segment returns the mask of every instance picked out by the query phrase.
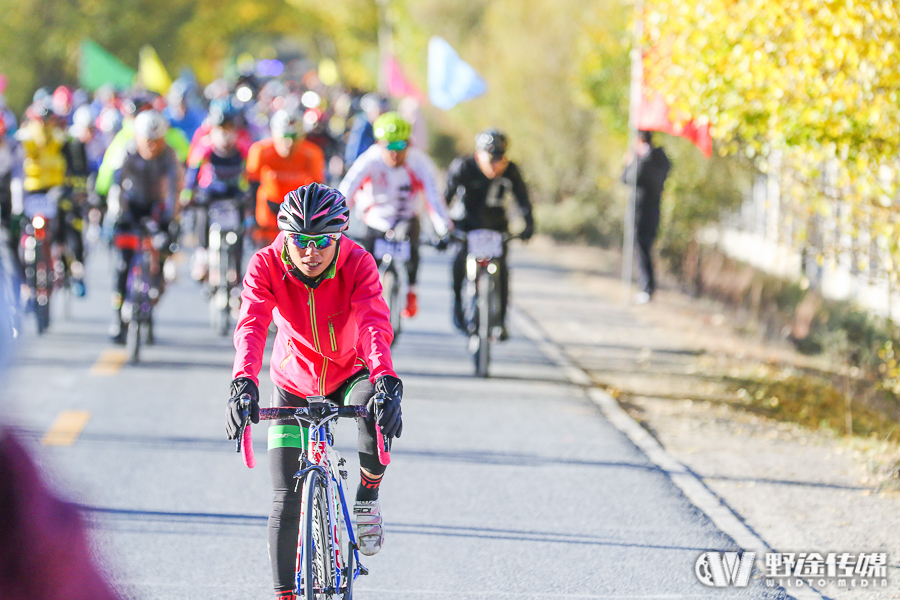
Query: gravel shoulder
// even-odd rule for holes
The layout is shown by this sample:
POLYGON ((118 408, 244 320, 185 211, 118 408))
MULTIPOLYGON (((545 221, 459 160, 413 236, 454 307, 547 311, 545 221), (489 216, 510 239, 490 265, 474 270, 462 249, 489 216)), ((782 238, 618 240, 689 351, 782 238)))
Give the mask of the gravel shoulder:
POLYGON ((617 255, 598 249, 557 245, 541 237, 530 244, 513 248, 512 298, 574 362, 587 371, 596 383, 618 398, 622 406, 652 434, 669 453, 688 467, 776 552, 888 552, 890 586, 883 589, 851 590, 828 586, 820 591, 830 598, 900 598, 900 492, 890 490, 889 469, 898 460, 897 448, 870 440, 851 439, 774 421, 732 407, 735 393, 724 384, 725 375, 751 370, 763 364, 823 368, 822 359, 799 355, 787 344, 767 342, 737 330, 729 316, 713 303, 689 297, 664 285, 651 303, 641 306, 625 305, 617 255))

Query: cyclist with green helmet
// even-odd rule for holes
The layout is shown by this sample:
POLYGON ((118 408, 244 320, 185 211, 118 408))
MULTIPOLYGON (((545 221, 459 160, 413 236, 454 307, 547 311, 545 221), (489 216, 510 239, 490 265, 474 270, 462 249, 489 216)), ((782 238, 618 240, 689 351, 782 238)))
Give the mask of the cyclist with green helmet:
POLYGON ((364 152, 353 164, 339 186, 341 192, 356 209, 356 213, 367 229, 360 243, 370 252, 374 251, 375 241, 405 221, 409 222, 408 234, 410 245, 410 257, 406 264, 409 288, 403 317, 413 317, 417 312, 416 284, 419 261, 419 226, 416 198, 422 193, 436 234, 443 238, 452 227, 445 202, 437 187, 434 164, 424 151, 408 145, 412 126, 396 112, 386 112, 374 122, 374 133, 377 143, 364 152))

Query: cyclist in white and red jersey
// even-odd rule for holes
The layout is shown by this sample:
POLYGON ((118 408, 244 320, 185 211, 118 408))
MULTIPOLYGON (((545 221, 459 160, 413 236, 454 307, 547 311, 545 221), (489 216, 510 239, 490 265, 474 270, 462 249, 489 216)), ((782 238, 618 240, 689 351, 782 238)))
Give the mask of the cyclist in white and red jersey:
POLYGON ((375 241, 404 221, 409 221, 410 260, 406 263, 409 288, 403 317, 413 317, 417 312, 416 286, 419 261, 419 225, 416 200, 419 193, 423 195, 436 235, 444 237, 452 227, 445 202, 437 187, 434 164, 424 151, 408 145, 412 127, 396 112, 389 112, 379 116, 374 125, 375 138, 378 142, 365 151, 353 164, 338 188, 355 208, 357 214, 367 229, 361 243, 370 252, 374 251, 375 241))

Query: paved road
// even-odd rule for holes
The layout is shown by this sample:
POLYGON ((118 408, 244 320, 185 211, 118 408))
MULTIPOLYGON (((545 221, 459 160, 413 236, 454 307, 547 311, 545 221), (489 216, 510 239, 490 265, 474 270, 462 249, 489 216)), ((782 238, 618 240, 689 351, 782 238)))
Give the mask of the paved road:
MULTIPOLYGON (((421 315, 408 323, 396 347, 395 366, 405 382, 404 437, 397 443, 381 496, 388 529, 383 553, 364 561, 373 574, 358 581, 358 599, 678 598, 783 598, 756 579, 748 589, 715 590, 699 584, 694 575, 694 562, 702 551, 735 549, 734 545, 574 386, 569 384, 561 371, 518 332, 496 352, 492 379, 474 379, 464 340, 449 326, 448 258, 427 253, 421 276, 421 315)), ((229 340, 215 336, 206 324, 206 309, 197 285, 183 277, 169 289, 157 313, 158 346, 147 349, 142 365, 117 367, 119 352, 107 343, 109 273, 107 256, 97 249, 89 266, 89 298, 74 303, 71 319, 56 318, 50 333, 37 340, 30 331, 14 372, 11 397, 17 398, 17 419, 38 448, 44 464, 62 490, 88 508, 97 547, 112 578, 130 599, 269 599, 270 572, 266 555, 265 528, 270 494, 262 427, 255 428, 257 469, 245 469, 222 432, 233 351, 229 340), (39 446, 41 438, 63 411, 88 411, 91 418, 73 446, 39 446)), ((339 426, 337 447, 355 464, 355 426, 339 426)))

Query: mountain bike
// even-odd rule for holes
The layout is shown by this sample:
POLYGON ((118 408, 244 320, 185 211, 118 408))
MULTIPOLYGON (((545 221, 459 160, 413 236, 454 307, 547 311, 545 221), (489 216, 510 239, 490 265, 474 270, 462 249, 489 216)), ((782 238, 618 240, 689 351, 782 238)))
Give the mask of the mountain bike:
MULTIPOLYGON (((301 458, 300 470, 294 476, 302 487, 300 522, 296 567, 296 595, 302 600, 352 599, 353 582, 359 575, 368 575, 368 570, 359 562, 359 554, 344 485, 348 472, 341 468, 347 463, 333 447, 332 422, 339 418, 367 418, 369 412, 365 406, 334 406, 322 396, 309 396, 307 400, 309 407, 260 408, 260 420, 294 419, 309 433, 305 437, 306 453, 301 458)), ((237 436, 237 451, 242 453, 248 468, 255 465, 247 416, 250 397, 241 396, 244 415, 243 425, 237 436)), ((379 459, 385 465, 390 462, 390 441, 378 430, 379 459)))
POLYGON ((393 228, 385 233, 383 238, 375 238, 374 243, 374 249, 373 254, 378 265, 384 298, 389 310, 390 320, 394 335, 392 344, 396 341, 401 331, 401 288, 400 271, 404 264, 411 259, 411 245, 408 235, 410 221, 402 221, 393 228))
POLYGON ((469 337, 468 346, 474 362, 476 376, 488 378, 490 364, 492 343, 499 339, 502 324, 500 318, 502 310, 500 298, 500 260, 504 253, 506 241, 510 239, 510 235, 492 230, 481 229, 472 231, 454 233, 454 237, 467 244, 466 270, 466 278, 463 290, 464 321, 469 337))
POLYGON ((225 336, 230 333, 232 312, 240 308, 240 284, 242 273, 243 226, 242 211, 239 199, 212 200, 208 208, 209 229, 208 240, 208 289, 211 326, 220 335, 225 336))
POLYGON ((58 193, 55 188, 45 192, 24 194, 23 203, 23 231, 21 240, 22 262, 25 278, 31 294, 29 301, 36 318, 38 334, 42 334, 48 329, 50 322, 50 299, 58 278, 56 264, 52 225, 58 210, 58 193))
POLYGON ((156 222, 150 219, 143 219, 132 232, 117 233, 114 242, 118 248, 134 250, 128 273, 126 293, 121 310, 123 326, 127 327, 126 346, 129 362, 136 365, 140 360, 141 344, 150 345, 154 344, 153 317, 153 309, 160 296, 161 273, 160 254, 168 242, 168 234, 160 231, 156 222))

